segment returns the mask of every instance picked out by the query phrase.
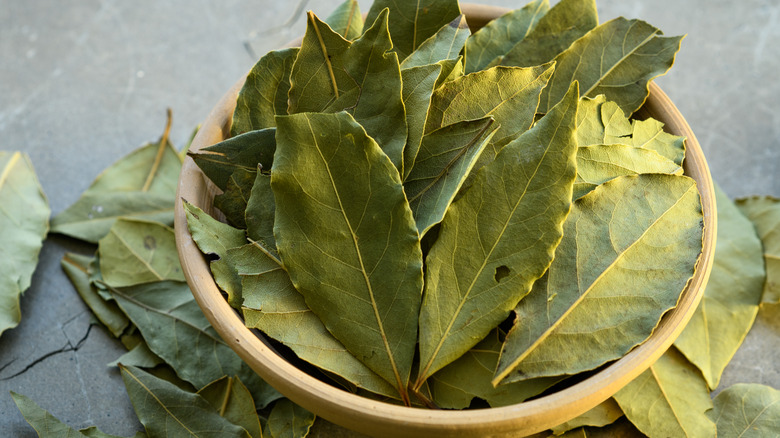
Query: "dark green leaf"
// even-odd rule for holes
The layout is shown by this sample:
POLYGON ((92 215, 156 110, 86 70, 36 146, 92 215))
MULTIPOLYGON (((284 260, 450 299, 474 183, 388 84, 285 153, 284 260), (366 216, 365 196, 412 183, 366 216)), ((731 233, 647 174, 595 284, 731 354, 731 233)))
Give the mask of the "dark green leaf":
POLYGON ((325 21, 333 30, 341 35, 348 40, 353 40, 357 38, 362 34, 364 25, 362 17, 357 0, 345 0, 325 21))
POLYGON ((715 192, 718 215, 717 243, 711 275, 699 306, 685 329, 675 342, 675 346, 695 365, 699 368, 711 389, 718 387, 721 374, 739 347, 752 326, 757 314, 765 277, 761 243, 751 223, 716 184, 715 192))
POLYGON ((245 216, 247 228, 247 235, 250 239, 262 242, 267 247, 275 251, 276 244, 273 232, 275 209, 275 203, 272 191, 270 185, 270 176, 262 173, 257 173, 253 187, 252 187, 246 209, 245 216))
POLYGON ((122 309, 140 330, 150 349, 174 368, 178 376, 200 388, 225 375, 238 375, 250 389, 257 404, 262 407, 279 397, 279 394, 257 376, 218 335, 203 315, 186 283, 163 281, 137 286, 111 290, 112 294, 122 309))
POLYGON ((122 375, 129 396, 138 417, 150 436, 171 438, 184 437, 212 437, 216 438, 229 437, 250 438, 249 433, 241 427, 220 416, 210 403, 198 394, 186 392, 172 384, 134 367, 120 367, 122 375))
POLYGON ((368 134, 376 141, 398 169, 402 171, 404 146, 407 138, 400 69, 396 54, 390 51, 393 46, 388 29, 386 12, 379 15, 368 30, 354 43, 345 40, 312 14, 308 15, 308 24, 299 55, 293 66, 289 99, 289 113, 314 112, 334 113, 346 110, 362 125, 368 134))
POLYGON ((518 43, 526 37, 535 27, 539 21, 548 11, 550 7, 548 0, 533 0, 522 8, 507 13, 491 21, 468 38, 465 45, 466 51, 465 69, 466 73, 476 72, 484 69, 497 58, 506 54, 518 43))
POLYGON ((258 172, 255 170, 236 169, 231 176, 223 193, 214 197, 214 206, 218 208, 224 215, 229 223, 238 228, 247 229, 245 214, 252 189, 258 172))
POLYGON ((457 0, 418 0, 413 5, 407 4, 405 8, 400 8, 397 0, 377 0, 372 3, 365 21, 372 22, 379 16, 385 8, 389 8, 390 13, 389 22, 389 28, 395 50, 398 54, 399 60, 403 60, 419 47, 423 42, 433 35, 441 28, 461 14, 457 0))
POLYGON ((648 82, 658 76, 665 74, 671 67, 683 37, 661 37, 660 30, 640 20, 630 20, 620 17, 598 26, 555 58, 555 71, 541 97, 539 111, 543 113, 558 101, 568 88, 568 84, 576 80, 580 83, 581 96, 593 97, 603 93, 608 100, 616 102, 625 113, 630 115, 643 104, 648 94, 648 82))
POLYGON ((574 84, 566 99, 532 128, 502 149, 494 161, 480 171, 471 187, 450 208, 444 218, 438 238, 427 257, 424 300, 420 315, 420 346, 421 368, 416 388, 428 377, 473 347, 504 319, 548 267, 562 234, 562 224, 568 213, 575 174, 577 89, 574 84))
POLYGON ((471 34, 464 15, 460 15, 451 22, 445 25, 425 41, 401 63, 400 67, 404 69, 434 64, 440 61, 447 60, 457 59, 464 46, 466 39, 471 34))
MULTIPOLYGON (((281 50, 268 52, 251 69, 237 98, 236 105, 233 115, 230 136, 235 137, 245 133, 275 126, 274 116, 287 114, 288 96, 290 85, 290 72, 299 50, 298 48, 289 48, 281 50)), ((271 169, 269 165, 266 169, 271 169)))
POLYGON ((238 377, 232 377, 226 376, 216 381, 211 383, 199 391, 198 394, 209 403, 219 414, 230 422, 243 428, 247 431, 252 438, 262 438, 262 431, 259 420, 251 394, 238 377))
POLYGON ((751 438, 776 437, 780 432, 780 391, 764 385, 756 384, 736 384, 719 393, 714 400, 714 409, 707 415, 717 424, 717 436, 723 438, 751 438))
POLYGON ((270 171, 273 163, 274 152, 276 148, 275 139, 275 129, 269 128, 245 133, 189 154, 204 173, 216 186, 225 191, 231 177, 237 169, 249 172, 256 172, 259 164, 264 172, 270 171))
POLYGON ((677 303, 680 294, 692 275, 702 247, 702 213, 699 195, 694 180, 684 176, 646 174, 619 177, 601 185, 575 202, 564 226, 564 237, 555 253, 555 258, 548 271, 516 309, 518 322, 508 334, 494 383, 513 373, 507 381, 553 375, 572 374, 591 369, 622 356, 649 336, 663 314, 677 303))
POLYGON ((595 0, 562 0, 543 15, 529 34, 507 52, 501 61, 501 65, 525 67, 544 64, 551 61, 573 43, 598 25, 598 16, 595 0))
POLYGON ((134 347, 114 361, 108 364, 108 366, 117 366, 121 363, 122 365, 139 367, 144 368, 153 368, 165 362, 151 350, 145 342, 140 342, 134 346, 134 347))
POLYGON ((307 435, 315 419, 315 415, 295 404, 288 399, 280 399, 274 406, 264 428, 264 436, 272 438, 302 438, 307 435))
POLYGON ((397 388, 404 399, 416 343, 416 330, 422 286, 422 257, 417 230, 397 172, 385 155, 348 113, 332 114, 301 114, 277 118, 277 152, 271 183, 276 201, 275 234, 279 252, 294 284, 306 299, 307 303, 339 341, 362 362, 397 388))
POLYGON ((419 233, 423 235, 433 226, 441 222, 454 197, 497 128, 492 117, 487 117, 479 120, 460 122, 438 129, 423 137, 421 147, 413 167, 404 183, 404 189, 415 219, 419 233))

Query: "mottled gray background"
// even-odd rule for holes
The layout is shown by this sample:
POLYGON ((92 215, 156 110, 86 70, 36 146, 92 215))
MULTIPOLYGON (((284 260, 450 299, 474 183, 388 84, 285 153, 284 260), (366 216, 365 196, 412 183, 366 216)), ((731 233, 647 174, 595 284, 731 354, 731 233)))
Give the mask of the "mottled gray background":
MULTIPOLYGON (((180 147, 218 99, 264 53, 304 32, 304 10, 311 9, 325 17, 340 0, 285 2, 262 0, 185 1, 51 0, 0 0, 0 150, 22 150, 30 154, 55 215, 74 202, 100 171, 142 143, 158 139, 165 125, 165 108, 173 108, 172 142, 180 147)), ((658 81, 688 120, 703 147, 715 178, 731 197, 759 194, 780 195, 780 181, 777 176, 780 162, 780 87, 777 73, 780 69, 780 3, 776 0, 601 0, 599 10, 602 22, 620 15, 643 18, 670 35, 688 33, 674 69, 658 81)), ((26 394, 75 429, 97 424, 104 432, 127 436, 140 429, 117 370, 105 366, 124 351, 99 325, 90 329, 91 317, 58 265, 65 250, 89 253, 94 249, 54 235, 47 240, 31 287, 22 298, 22 324, 0 337, 0 437, 35 437, 8 395, 9 389, 26 394)), ((724 375, 722 387, 738 382, 760 382, 780 388, 780 324, 763 316, 724 375)), ((524 2, 492 0, 479 2, 516 8, 524 2)), ((371 3, 360 0, 364 12, 371 3)))

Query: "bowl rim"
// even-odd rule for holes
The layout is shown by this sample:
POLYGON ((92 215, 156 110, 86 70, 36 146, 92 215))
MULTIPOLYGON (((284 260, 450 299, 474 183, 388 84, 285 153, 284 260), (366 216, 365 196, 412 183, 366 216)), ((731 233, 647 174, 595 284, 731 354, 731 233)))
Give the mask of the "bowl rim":
MULTIPOLYGON (((656 84, 651 82, 649 88, 650 94, 638 114, 655 118, 664 123, 667 132, 686 137, 685 174, 696 180, 701 198, 704 224, 702 251, 693 276, 682 293, 676 307, 666 313, 649 338, 624 356, 580 382, 551 394, 510 406, 469 410, 433 410, 405 407, 372 400, 341 390, 303 372, 281 357, 244 324, 238 314, 227 302, 213 280, 207 260, 192 239, 188 229, 182 198, 209 213, 213 210, 212 200, 218 190, 203 174, 190 157, 185 158, 178 183, 174 218, 177 249, 185 277, 204 315, 227 344, 256 372, 273 387, 299 405, 332 422, 356 431, 376 436, 490 436, 531 434, 543 431, 583 413, 604 401, 652 365, 671 345, 684 328, 698 306, 711 271, 714 255, 717 220, 713 183, 704 154, 690 127, 671 100, 656 84)), ((238 93, 245 81, 242 77, 221 99, 211 111, 189 148, 195 151, 216 143, 229 136, 232 115, 238 93)), ((480 25, 510 10, 505 8, 480 5, 460 4, 470 24, 480 25)))

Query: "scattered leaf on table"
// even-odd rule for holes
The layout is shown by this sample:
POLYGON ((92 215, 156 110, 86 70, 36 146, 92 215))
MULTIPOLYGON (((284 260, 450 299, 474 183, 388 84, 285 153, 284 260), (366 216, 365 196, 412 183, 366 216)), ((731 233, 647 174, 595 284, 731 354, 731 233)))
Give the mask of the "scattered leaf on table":
POLYGON ((735 384, 719 393, 714 400, 714 409, 708 413, 709 418, 717 424, 717 436, 721 438, 734 438, 739 437, 746 438, 775 437, 780 435, 780 391, 768 386, 757 384, 735 384))
POLYGON ((78 431, 66 425, 42 408, 29 398, 23 395, 11 391, 11 395, 18 408, 27 422, 33 427, 38 434, 39 438, 80 438, 84 437, 93 438, 121 438, 117 436, 106 434, 92 427, 78 431))
POLYGON ((770 197, 756 197, 737 200, 736 204, 742 212, 754 225, 762 242, 767 275, 761 300, 762 303, 780 303, 780 200, 770 197))
POLYGON ((244 298, 243 314, 247 327, 256 328, 293 350, 298 357, 322 369, 336 374, 355 385, 375 393, 391 397, 398 397, 394 387, 377 375, 347 351, 345 347, 328 332, 321 320, 308 308, 303 297, 294 287, 289 276, 276 257, 259 243, 255 243, 228 250, 229 258, 241 279, 242 291, 244 298))
POLYGON ((442 220, 453 199, 465 180, 480 155, 498 127, 491 116, 480 119, 455 123, 431 132, 423 137, 420 149, 410 173, 404 182, 404 189, 421 236, 442 220))
POLYGON ((262 429, 260 423, 251 394, 238 377, 225 376, 201 389, 197 392, 201 397, 211 404, 214 409, 223 417, 232 423, 244 428, 252 438, 262 438, 262 429))
POLYGON ((176 150, 168 140, 171 120, 170 113, 165 132, 159 142, 147 144, 127 155, 103 171, 75 203, 53 218, 51 222, 51 231, 63 234, 96 244, 106 234, 118 217, 130 217, 161 222, 169 225, 173 224, 173 209, 177 184, 181 167, 181 160, 176 150))
POLYGON ((706 383, 697 369, 684 358, 675 348, 671 347, 656 363, 613 396, 629 420, 642 432, 652 438, 691 437, 716 437, 715 425, 704 412, 712 409, 713 405, 706 383))
POLYGON ((236 169, 231 176, 223 193, 214 197, 214 206, 218 208, 224 215, 228 222, 236 227, 243 229, 247 227, 245 215, 252 188, 258 173, 257 170, 236 169))
POLYGON ((85 303, 101 323, 117 338, 122 335, 129 324, 129 321, 125 315, 119 308, 115 302, 105 300, 97 291, 96 286, 92 284, 90 280, 89 267, 94 258, 72 253, 66 253, 61 260, 61 266, 72 283, 74 287, 85 303))
POLYGON ((579 416, 573 419, 554 427, 551 429, 555 435, 560 435, 576 428, 585 426, 602 427, 613 423, 624 415, 620 407, 612 397, 605 401, 594 408, 579 416))
POLYGON ((300 438, 306 436, 315 420, 315 415, 295 404, 290 400, 285 398, 276 402, 264 427, 264 436, 272 438, 300 438))
POLYGON ((461 409, 468 408, 475 396, 484 400, 492 407, 505 406, 518 403, 537 395, 561 380, 560 378, 544 378, 494 387, 491 382, 498 359, 502 343, 498 330, 492 330, 486 338, 462 356, 433 375, 429 380, 433 395, 433 401, 439 408, 450 409, 461 409))
POLYGON ((390 51, 393 46, 388 30, 387 11, 378 15, 375 22, 369 17, 373 25, 358 39, 352 43, 344 39, 312 14, 308 14, 308 24, 299 55, 293 66, 289 96, 289 113, 314 112, 336 113, 346 109, 390 158, 396 168, 402 171, 404 146, 407 138, 406 118, 402 96, 401 74, 398 59, 395 53, 390 51))
POLYGON ((310 114, 277 117, 277 154, 270 182, 276 199, 275 235, 281 259, 298 291, 306 298, 307 305, 321 318, 328 329, 356 357, 397 388, 407 402, 406 390, 416 343, 417 322, 422 286, 422 255, 417 231, 398 173, 386 156, 348 113, 326 114, 310 114))
POLYGON ((413 166, 421 144, 433 92, 442 71, 442 63, 433 64, 401 70, 403 86, 403 101, 406 111, 406 118, 408 130, 408 138, 403 152, 404 168, 403 180, 406 179, 413 166))
POLYGON ((460 15, 451 22, 443 26, 432 36, 426 40, 400 64, 401 69, 416 67, 433 64, 444 60, 457 59, 464 46, 466 39, 471 34, 464 15, 460 15))
MULTIPOLYGON (((357 0, 344 0, 328 17, 325 21, 333 30, 348 40, 354 40, 362 35, 364 23, 357 0)), ((286 98, 285 103, 286 106, 286 98)))
POLYGON ((553 71, 553 67, 548 65, 529 68, 505 67, 497 67, 467 75, 445 84, 434 92, 425 131, 429 133, 438 128, 462 121, 478 119, 489 115, 494 117, 500 126, 494 137, 495 142, 516 137, 527 130, 533 122, 540 93, 553 71))
POLYGON ((675 346, 695 365, 700 369, 711 390, 718 386, 721 374, 745 338, 753 323, 757 314, 765 277, 761 243, 751 223, 716 184, 715 191, 718 219, 717 243, 711 275, 700 304, 685 329, 675 342, 675 346))
POLYGON ((224 191, 227 187, 231 177, 235 171, 240 170, 256 172, 259 164, 264 172, 269 172, 273 163, 274 152, 276 147, 274 127, 249 132, 235 136, 218 143, 188 154, 212 182, 224 191))
POLYGON ((461 14, 460 8, 457 0, 417 0, 414 5, 407 4, 404 10, 400 10, 396 0, 376 0, 372 4, 367 15, 366 22, 372 23, 382 12, 386 8, 390 9, 389 23, 389 30, 394 46, 393 50, 398 54, 398 59, 402 61, 420 46, 425 41, 445 25, 461 14))
POLYGON ((178 257, 173 229, 159 223, 127 219, 119 219, 114 224, 107 235, 99 241, 100 269, 103 281, 110 286, 119 287, 164 280, 185 281, 178 257))
POLYGON ((532 31, 541 18, 547 13, 550 8, 548 0, 533 0, 522 8, 511 11, 491 21, 470 36, 465 42, 465 70, 467 74, 485 69, 495 59, 508 53, 513 46, 518 43, 532 31))
POLYGON ((598 25, 598 15, 595 0, 562 0, 543 15, 530 33, 523 39, 511 48, 502 58, 500 65, 526 67, 543 64, 551 61, 573 43, 598 25))
POLYGON ((684 172, 678 164, 652 150, 620 144, 610 144, 606 145, 592 145, 579 148, 577 154, 577 178, 574 185, 574 199, 580 198, 592 190, 598 185, 620 176, 647 173, 658 173, 680 175, 684 172))
POLYGON ((268 52, 253 67, 248 74, 244 84, 238 95, 235 108, 232 117, 230 136, 235 137, 245 133, 275 126, 274 116, 287 114, 287 97, 290 86, 290 72, 299 50, 298 48, 289 48, 281 50, 268 52))
POLYGON ((596 368, 606 362, 620 357, 649 336, 663 314, 676 305, 681 292, 692 275, 702 247, 702 213, 699 195, 694 181, 686 176, 647 174, 619 177, 601 185, 575 202, 564 226, 564 236, 555 253, 555 258, 545 276, 537 282, 529 295, 518 304, 516 324, 508 334, 494 382, 519 380, 536 377, 576 373, 596 368))
POLYGON ((276 245, 275 239, 273 235, 273 231, 275 211, 275 202, 270 184, 270 175, 258 172, 250 193, 246 208, 245 217, 247 228, 247 237, 255 241, 260 241, 267 247, 275 251, 276 245))
POLYGON ((243 428, 222 417, 219 413, 208 401, 198 394, 187 392, 164 380, 158 378, 138 368, 120 366, 123 379, 129 396, 139 420, 151 437, 211 437, 215 438, 228 437, 250 438, 249 433, 243 428))
POLYGON ((425 291, 420 316, 420 369, 417 388, 431 375, 473 347, 503 320, 549 266, 562 234, 562 225, 568 213, 575 175, 577 88, 575 83, 565 99, 531 129, 503 148, 493 162, 481 169, 470 188, 451 206, 442 222, 438 238, 426 259, 425 291))
POLYGON ((203 315, 186 283, 167 281, 162 281, 124 288, 112 288, 111 292, 122 309, 139 329, 151 350, 177 371, 177 376, 200 388, 225 375, 238 375, 250 390, 257 405, 262 407, 279 397, 278 393, 266 383, 261 380, 219 336, 203 315))
POLYGON ((581 96, 593 97, 603 93, 608 100, 616 102, 626 114, 633 114, 644 102, 648 94, 648 82, 654 78, 664 74, 671 68, 683 37, 661 37, 660 30, 640 20, 630 20, 619 17, 597 27, 569 47, 555 58, 555 71, 541 97, 539 111, 543 113, 560 99, 572 81, 579 80, 581 96), (587 66, 582 61, 587 59, 587 66))
POLYGON ((242 246, 247 243, 246 236, 244 231, 218 221, 202 210, 188 202, 184 201, 184 207, 187 217, 187 223, 191 236, 203 254, 214 254, 219 258, 210 262, 211 271, 218 286, 228 294, 228 301, 231 306, 236 307, 240 306, 242 301, 241 282, 232 265, 227 259, 228 249, 242 246))
POLYGON ((38 180, 29 157, 21 152, 0 151, 0 229, 0 334, 5 330, 15 327, 21 321, 21 311, 18 298, 30 286, 32 276, 37 264, 39 254, 49 227, 49 205, 38 180))

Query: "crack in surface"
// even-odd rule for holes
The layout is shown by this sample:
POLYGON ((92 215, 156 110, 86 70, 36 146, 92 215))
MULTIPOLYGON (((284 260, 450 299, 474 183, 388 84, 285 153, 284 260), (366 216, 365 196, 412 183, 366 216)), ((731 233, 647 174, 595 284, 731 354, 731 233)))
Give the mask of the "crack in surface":
MULTIPOLYGON (((28 371, 40 363, 51 357, 55 356, 62 353, 73 352, 77 351, 81 348, 88 338, 94 326, 95 325, 91 324, 88 327, 86 332, 82 338, 77 342, 75 346, 68 340, 64 346, 57 350, 49 352, 34 360, 26 366, 20 371, 8 377, 0 378, 0 381, 6 381, 12 379, 21 375, 28 371)), ((8 363, 0 368, 0 372, 16 360, 15 358, 8 363)))

